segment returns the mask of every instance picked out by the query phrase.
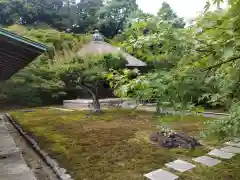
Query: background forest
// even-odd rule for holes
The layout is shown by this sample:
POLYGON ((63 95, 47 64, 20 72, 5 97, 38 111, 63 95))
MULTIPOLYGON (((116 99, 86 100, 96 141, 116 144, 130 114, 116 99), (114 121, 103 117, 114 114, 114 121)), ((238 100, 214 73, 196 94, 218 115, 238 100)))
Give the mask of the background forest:
POLYGON ((212 132, 224 135, 236 135, 240 133, 240 109, 239 105, 240 93, 240 16, 239 12, 240 6, 240 0, 229 0, 227 9, 221 9, 218 5, 224 1, 220 0, 211 1, 206 4, 205 12, 194 20, 191 24, 187 23, 173 11, 169 4, 164 2, 156 15, 146 13, 139 9, 135 0, 82 0, 78 1, 68 0, 0 0, 0 25, 14 32, 45 44, 49 46, 49 52, 41 56, 26 68, 18 73, 10 80, 2 85, 1 92, 1 99, 5 104, 24 105, 43 105, 61 103, 63 99, 74 98, 78 97, 82 89, 86 89, 91 93, 101 86, 109 85, 114 89, 115 95, 122 97, 130 97, 140 101, 155 101, 159 107, 166 105, 181 109, 191 109, 198 106, 202 106, 206 108, 220 108, 231 113, 229 117, 216 121, 211 126, 212 132), (119 55, 102 55, 83 58, 78 57, 77 53, 82 46, 91 40, 91 35, 96 28, 105 36, 105 41, 119 47, 148 64, 147 68, 143 71, 129 70, 124 69, 123 65, 124 59, 119 55), (219 7, 213 11, 209 10, 212 5, 219 7))

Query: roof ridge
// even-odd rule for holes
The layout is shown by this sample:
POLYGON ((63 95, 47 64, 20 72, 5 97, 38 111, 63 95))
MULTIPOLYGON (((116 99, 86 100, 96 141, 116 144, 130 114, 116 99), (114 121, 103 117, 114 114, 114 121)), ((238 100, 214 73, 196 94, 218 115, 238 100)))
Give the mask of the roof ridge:
POLYGON ((48 47, 45 45, 32 40, 25 37, 21 36, 17 34, 2 28, 0 28, 0 35, 6 36, 14 39, 18 41, 29 45, 41 50, 42 51, 46 51, 48 47))

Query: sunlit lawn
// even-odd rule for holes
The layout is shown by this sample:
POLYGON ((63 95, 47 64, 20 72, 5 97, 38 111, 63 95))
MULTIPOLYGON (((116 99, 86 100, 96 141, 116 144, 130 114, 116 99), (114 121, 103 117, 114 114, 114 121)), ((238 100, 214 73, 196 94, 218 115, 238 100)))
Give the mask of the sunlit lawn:
MULTIPOLYGON (((86 112, 77 111, 71 112, 67 112, 45 108, 39 108, 32 112, 12 111, 10 113, 22 126, 30 135, 34 137, 41 147, 60 163, 62 167, 66 168, 75 180, 140 180, 144 179, 143 174, 147 173, 155 169, 164 167, 164 164, 178 158, 190 160, 194 157, 206 154, 208 150, 205 146, 194 150, 176 149, 171 150, 158 147, 150 142, 148 138, 150 134, 158 129, 158 125, 163 123, 170 128, 187 133, 198 136, 201 131, 205 129, 204 121, 210 120, 203 117, 195 116, 176 117, 172 116, 164 117, 157 116, 150 112, 122 110, 106 110, 103 114, 86 116, 86 112)), ((189 172, 182 175, 180 179, 191 180, 240 180, 240 157, 235 157, 232 161, 228 161, 214 168, 207 168, 200 166, 189 172)))

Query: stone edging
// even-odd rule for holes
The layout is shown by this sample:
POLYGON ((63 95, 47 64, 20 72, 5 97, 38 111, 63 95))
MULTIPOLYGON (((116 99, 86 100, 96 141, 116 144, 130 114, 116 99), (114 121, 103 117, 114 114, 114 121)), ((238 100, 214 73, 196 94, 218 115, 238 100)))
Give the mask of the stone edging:
POLYGON ((231 114, 223 113, 211 112, 205 111, 207 112, 202 112, 202 114, 211 114, 216 115, 229 116, 231 114))
POLYGON ((56 175, 60 180, 73 180, 69 174, 67 173, 66 169, 62 168, 60 168, 57 162, 53 159, 48 156, 48 154, 41 149, 35 140, 28 135, 27 134, 14 120, 9 114, 4 114, 4 115, 13 125, 24 138, 31 146, 36 152, 50 167, 56 175))

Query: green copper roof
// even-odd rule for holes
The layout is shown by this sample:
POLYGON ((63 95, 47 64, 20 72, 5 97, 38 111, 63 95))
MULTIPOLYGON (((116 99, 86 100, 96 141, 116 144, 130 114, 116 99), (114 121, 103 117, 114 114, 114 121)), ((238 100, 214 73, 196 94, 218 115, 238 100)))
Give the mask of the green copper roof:
POLYGON ((9 79, 12 75, 29 64, 31 62, 37 57, 41 54, 47 50, 47 46, 41 44, 26 38, 13 33, 1 28, 0 29, 0 81, 9 79))

